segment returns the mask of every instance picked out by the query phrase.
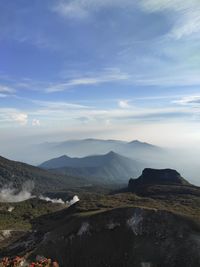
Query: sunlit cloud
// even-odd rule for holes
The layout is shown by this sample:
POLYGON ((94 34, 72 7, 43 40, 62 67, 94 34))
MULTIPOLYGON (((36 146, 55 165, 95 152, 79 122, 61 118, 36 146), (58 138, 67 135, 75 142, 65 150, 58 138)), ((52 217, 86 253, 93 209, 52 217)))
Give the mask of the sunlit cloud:
POLYGON ((118 103, 119 107, 122 108, 130 108, 130 105, 128 100, 120 100, 118 103))
POLYGON ((12 117, 13 120, 21 125, 26 125, 28 122, 28 115, 24 113, 15 113, 17 114, 13 114, 12 117))
POLYGON ((25 111, 21 111, 15 108, 0 108, 0 127, 3 128, 8 126, 9 125, 13 125, 13 123, 15 123, 22 126, 27 125, 28 121, 28 115, 25 111))

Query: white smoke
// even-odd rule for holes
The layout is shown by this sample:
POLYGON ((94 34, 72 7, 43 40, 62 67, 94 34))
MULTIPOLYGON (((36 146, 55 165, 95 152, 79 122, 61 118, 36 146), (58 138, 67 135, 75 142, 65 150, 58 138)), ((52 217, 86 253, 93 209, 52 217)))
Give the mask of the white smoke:
MULTIPOLYGON (((32 195, 32 192, 34 188, 34 182, 32 181, 27 181, 23 183, 20 190, 13 187, 12 184, 6 185, 2 188, 0 190, 0 202, 19 202, 33 198, 37 196, 32 195)), ((45 201, 50 202, 57 204, 63 204, 69 206, 73 205, 74 204, 79 201, 79 198, 76 194, 71 200, 64 202, 60 197, 59 199, 47 197, 40 195, 38 198, 45 201)), ((12 212, 14 208, 13 207, 9 207, 7 211, 12 212)))
POLYGON ((8 208, 8 212, 12 212, 15 208, 11 206, 8 208))
POLYGON ((39 195, 39 199, 44 200, 48 202, 56 203, 61 204, 65 204, 65 203, 62 199, 58 198, 60 199, 54 199, 47 197, 45 197, 41 195, 40 197, 39 195))
POLYGON ((34 197, 31 193, 34 188, 34 184, 33 181, 27 181, 23 183, 20 191, 12 186, 12 184, 6 185, 2 188, 0 190, 0 202, 20 202, 34 197))
POLYGON ((70 206, 74 204, 79 201, 79 198, 76 194, 71 200, 64 202, 60 197, 59 199, 46 197, 41 195, 40 194, 39 199, 44 200, 48 202, 56 203, 60 204, 64 204, 68 206, 70 206))
POLYGON ((80 200, 78 196, 76 194, 71 200, 66 202, 66 204, 70 206, 74 204, 80 200))

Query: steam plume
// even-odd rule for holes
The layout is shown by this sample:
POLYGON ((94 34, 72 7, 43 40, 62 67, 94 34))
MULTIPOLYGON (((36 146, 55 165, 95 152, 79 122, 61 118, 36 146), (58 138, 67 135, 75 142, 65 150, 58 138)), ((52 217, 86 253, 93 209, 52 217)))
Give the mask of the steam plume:
POLYGON ((76 194, 71 200, 66 202, 66 204, 70 206, 74 204, 79 201, 79 198, 76 194))
POLYGON ((65 204, 65 203, 62 199, 58 198, 60 199, 54 199, 47 197, 45 197, 41 195, 40 197, 39 195, 39 199, 44 200, 48 202, 56 203, 61 204, 65 204))
POLYGON ((53 198, 53 199, 48 197, 42 196, 42 195, 38 197, 42 200, 43 200, 54 203, 62 204, 66 204, 66 205, 70 206, 74 204, 79 201, 79 198, 76 194, 71 200, 64 202, 61 198, 57 199, 53 198))
MULTIPOLYGON (((31 191, 32 192, 34 188, 34 182, 32 181, 27 181, 23 183, 20 190, 13 187, 12 184, 6 185, 1 189, 0 190, 0 202, 19 202, 33 198, 37 196, 32 195, 31 191)), ((54 203, 60 204, 64 204, 68 206, 70 206, 74 204, 79 201, 79 198, 76 194, 71 200, 64 202, 60 197, 59 199, 46 197, 40 194, 39 199, 54 203)), ((9 207, 9 212, 12 212, 13 208, 11 206, 11 210, 9 207)))
POLYGON ((18 202, 23 201, 29 199, 33 197, 31 193, 34 188, 34 184, 33 181, 27 181, 23 183, 20 191, 12 186, 12 184, 6 185, 1 189, 0 190, 0 202, 18 202))

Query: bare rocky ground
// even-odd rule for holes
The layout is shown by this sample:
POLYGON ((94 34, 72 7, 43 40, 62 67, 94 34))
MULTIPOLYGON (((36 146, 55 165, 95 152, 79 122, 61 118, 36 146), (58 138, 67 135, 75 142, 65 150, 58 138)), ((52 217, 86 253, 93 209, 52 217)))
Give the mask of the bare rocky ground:
POLYGON ((11 213, 5 212, 5 207, 1 206, 2 214, 16 218, 10 223, 9 228, 2 228, 5 220, 1 219, 1 230, 7 230, 14 229, 18 231, 5 232, 0 234, 1 256, 13 256, 18 255, 25 256, 27 260, 35 259, 38 255, 57 260, 61 266, 80 267, 149 267, 195 267, 200 266, 200 189, 189 184, 181 179, 180 183, 170 184, 141 184, 133 194, 132 188, 127 188, 117 193, 110 194, 86 192, 80 193, 80 201, 74 205, 68 208, 62 205, 52 206, 54 204, 33 199, 22 203, 18 203, 11 213))

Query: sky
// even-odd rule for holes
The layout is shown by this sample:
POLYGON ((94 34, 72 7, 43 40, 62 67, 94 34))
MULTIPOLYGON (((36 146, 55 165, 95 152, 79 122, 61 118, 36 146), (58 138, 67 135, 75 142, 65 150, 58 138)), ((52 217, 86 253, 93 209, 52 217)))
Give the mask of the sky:
POLYGON ((200 0, 194 0, 53 0, 36 0, 32 1, 22 0, 0 0, 0 146, 11 150, 14 144, 32 143, 94 137, 93 138, 132 140, 137 139, 164 146, 198 145, 200 136, 200 0))

